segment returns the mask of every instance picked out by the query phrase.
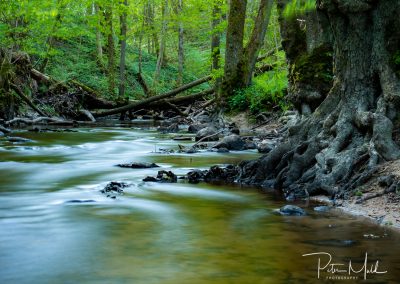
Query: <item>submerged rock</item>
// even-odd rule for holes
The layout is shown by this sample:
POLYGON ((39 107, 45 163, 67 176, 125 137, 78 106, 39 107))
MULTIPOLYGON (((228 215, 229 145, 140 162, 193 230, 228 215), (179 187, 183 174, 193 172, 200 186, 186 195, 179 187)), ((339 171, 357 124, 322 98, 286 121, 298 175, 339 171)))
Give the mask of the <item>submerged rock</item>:
POLYGON ((159 167, 158 165, 154 163, 140 162, 134 162, 130 163, 124 164, 119 164, 117 165, 118 167, 127 168, 141 169, 152 168, 159 167))
POLYGON ((92 203, 96 201, 93 200, 70 200, 68 201, 64 202, 66 203, 92 203))
POLYGON ((0 137, 3 137, 5 135, 1 130, 0 133, 0 137))
POLYGON ((15 143, 20 143, 33 142, 33 140, 25 138, 19 137, 9 137, 6 139, 10 142, 15 143))
POLYGON ((316 206, 318 207, 314 207, 314 211, 321 212, 326 212, 328 211, 333 207, 329 206, 316 206))
POLYGON ((309 244, 321 246, 340 247, 348 247, 356 245, 358 243, 354 240, 346 239, 347 240, 333 239, 324 239, 322 240, 314 240, 306 241, 304 242, 309 244))
POLYGON ((282 215, 293 216, 302 216, 306 215, 306 212, 301 208, 297 206, 293 205, 285 205, 279 209, 279 213, 282 215))

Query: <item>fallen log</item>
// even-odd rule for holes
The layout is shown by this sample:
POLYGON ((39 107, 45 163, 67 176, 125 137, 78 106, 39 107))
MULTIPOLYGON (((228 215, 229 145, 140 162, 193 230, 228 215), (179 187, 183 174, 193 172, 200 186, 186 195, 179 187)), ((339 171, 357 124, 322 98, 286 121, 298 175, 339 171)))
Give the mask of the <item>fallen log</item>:
MULTIPOLYGON (((169 103, 176 105, 180 105, 188 103, 191 103, 195 101, 213 93, 214 93, 214 90, 215 89, 211 88, 206 90, 190 95, 173 98, 166 100, 169 103)), ((162 101, 159 101, 149 104, 150 109, 151 108, 165 108, 165 106, 162 101)))
POLYGON ((191 88, 211 80, 212 79, 211 75, 206 77, 202 78, 182 86, 163 94, 151 97, 143 100, 139 102, 130 103, 130 104, 113 109, 106 111, 94 114, 94 117, 102 117, 116 114, 137 108, 142 107, 151 103, 157 101, 171 97, 176 95, 191 88))
POLYGON ((32 77, 37 81, 45 82, 47 84, 53 83, 51 77, 48 76, 33 68, 32 68, 30 72, 31 72, 32 77))
POLYGON ((30 120, 31 119, 21 118, 15 118, 11 120, 5 122, 5 125, 11 125, 17 123, 22 123, 31 125, 33 124, 37 124, 43 122, 63 123, 68 122, 69 121, 65 121, 58 119, 47 117, 38 117, 38 118, 30 120))
POLYGON ((25 102, 34 110, 39 114, 42 116, 46 116, 46 114, 42 111, 26 96, 25 95, 19 87, 14 84, 11 84, 11 87, 21 99, 25 102))

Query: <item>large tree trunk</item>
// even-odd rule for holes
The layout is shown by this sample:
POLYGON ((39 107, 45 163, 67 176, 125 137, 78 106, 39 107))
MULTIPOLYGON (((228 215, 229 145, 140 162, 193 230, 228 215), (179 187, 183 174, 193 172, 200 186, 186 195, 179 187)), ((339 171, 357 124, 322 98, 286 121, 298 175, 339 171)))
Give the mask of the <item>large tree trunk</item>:
POLYGON ((243 36, 245 19, 246 1, 242 0, 232 0, 228 21, 227 37, 226 41, 225 70, 224 78, 220 94, 223 97, 229 97, 233 94, 235 90, 246 87, 250 85, 258 55, 263 43, 268 26, 272 7, 274 0, 260 0, 260 2, 257 15, 250 39, 245 48, 243 46, 243 36))
POLYGON ((103 61, 103 52, 102 41, 102 37, 100 29, 101 25, 101 19, 102 15, 101 15, 98 3, 93 3, 94 8, 96 16, 97 17, 98 17, 97 21, 96 32, 96 45, 97 57, 97 61, 101 69, 104 70, 103 61))
MULTIPOLYGON (((120 17, 121 31, 121 38, 120 57, 119 72, 120 70, 119 79, 119 92, 118 96, 121 101, 124 98, 125 94, 125 89, 126 79, 125 70, 126 52, 127 22, 127 12, 125 9, 120 17)), ((128 1, 124 0, 123 4, 127 9, 128 5, 128 1)))
MULTIPOLYGON (((308 100, 318 105, 314 108, 308 108, 309 114, 302 117, 297 124, 289 129, 286 141, 260 160, 243 163, 240 168, 240 178, 242 182, 269 186, 273 185, 283 190, 287 197, 302 197, 322 192, 332 195, 346 196, 373 172, 376 165, 382 161, 400 158, 399 146, 392 139, 393 121, 400 105, 400 82, 393 70, 392 57, 400 42, 400 31, 391 27, 398 27, 400 21, 396 11, 400 8, 400 1, 392 0, 371 1, 319 0, 316 12, 305 17, 306 32, 303 36, 294 37, 294 21, 290 23, 283 19, 283 45, 290 64, 303 63, 302 71, 309 70, 317 77, 309 77, 310 85, 303 79, 290 78, 292 86, 289 91, 300 92, 301 89, 306 91, 303 96, 314 97, 308 100), (318 64, 307 65, 307 61, 318 58, 318 51, 325 53, 326 49, 319 49, 318 45, 322 43, 325 47, 329 42, 322 36, 325 31, 333 35, 332 47, 333 53, 333 82, 328 92, 316 94, 325 88, 318 88, 317 81, 322 80, 318 75, 318 64), (314 72, 307 68, 314 65, 314 72), (320 25, 317 30, 315 25, 320 25), (320 31, 317 36, 316 30, 320 31)), ((287 0, 280 0, 280 8, 284 8, 287 0)), ((291 97, 298 100, 298 94, 291 97)))
POLYGON ((105 8, 104 15, 107 31, 106 30, 107 36, 107 50, 108 64, 107 69, 109 94, 113 97, 115 90, 115 49, 113 35, 114 32, 113 27, 113 13, 112 6, 110 5, 105 8))
POLYGON ((239 72, 238 77, 242 79, 237 83, 243 87, 250 85, 254 69, 259 52, 263 44, 265 36, 268 26, 272 8, 274 0, 261 0, 259 5, 258 12, 253 30, 249 41, 244 50, 242 58, 239 64, 239 72))
MULTIPOLYGON (((177 84, 178 86, 183 84, 184 63, 184 32, 183 23, 182 19, 179 19, 178 28, 178 75, 177 84)), ((177 15, 178 17, 182 17, 183 5, 183 0, 178 0, 177 11, 177 15)))
POLYGON ((211 48, 211 53, 212 61, 211 70, 216 70, 220 68, 220 59, 221 53, 220 49, 221 33, 218 29, 221 22, 222 15, 221 14, 221 8, 222 2, 219 0, 214 0, 213 2, 212 17, 211 28, 212 26, 211 48))
POLYGON ((224 77, 219 94, 220 96, 220 103, 222 107, 225 104, 228 97, 232 95, 236 85, 238 67, 243 51, 244 25, 245 24, 247 0, 230 0, 230 8, 228 16, 228 25, 226 33, 226 47, 225 56, 224 77))
POLYGON ((161 68, 163 65, 165 59, 166 37, 168 23, 167 19, 168 15, 168 0, 165 0, 162 5, 162 27, 161 34, 160 49, 159 49, 157 61, 156 68, 154 76, 154 82, 157 83, 160 75, 161 68))

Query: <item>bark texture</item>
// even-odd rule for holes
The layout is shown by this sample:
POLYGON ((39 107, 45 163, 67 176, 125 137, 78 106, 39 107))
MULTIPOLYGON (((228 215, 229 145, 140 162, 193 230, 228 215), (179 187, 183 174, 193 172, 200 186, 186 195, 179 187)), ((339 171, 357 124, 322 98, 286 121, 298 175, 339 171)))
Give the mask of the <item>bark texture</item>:
MULTIPOLYGON (((120 56, 119 73, 120 71, 119 78, 119 92, 118 96, 121 101, 124 98, 125 94, 126 77, 125 72, 126 51, 127 39, 127 12, 125 9, 120 17, 121 32, 120 51, 120 56)), ((128 5, 128 1, 124 0, 123 4, 127 9, 128 5)))
POLYGON ((249 86, 253 75, 255 64, 257 60, 258 54, 264 42, 265 35, 267 30, 271 11, 274 0, 260 0, 257 16, 255 22, 249 41, 245 47, 243 45, 243 40, 245 17, 247 0, 232 0, 230 7, 226 40, 225 66, 224 73, 224 78, 221 85, 220 94, 221 100, 223 105, 226 98, 232 96, 236 90, 249 86))
MULTIPOLYGON (((324 193, 334 196, 346 196, 357 186, 370 177, 379 162, 400 158, 399 146, 392 139, 393 122, 397 115, 400 105, 400 82, 393 67, 392 59, 395 51, 399 48, 400 30, 392 28, 395 23, 399 27, 398 11, 400 7, 400 2, 396 0, 369 1, 365 0, 350 1, 344 0, 318 0, 316 11, 303 17, 306 22, 300 22, 296 19, 281 19, 283 46, 288 58, 290 69, 290 94, 294 103, 303 113, 297 124, 289 129, 285 142, 263 157, 258 160, 241 163, 238 181, 282 189, 288 198, 295 197, 303 197, 319 193, 324 193), (333 66, 331 72, 333 78, 325 81, 320 77, 318 63, 328 68, 330 59, 333 66), (305 70, 310 70, 309 77, 303 78, 305 70), (330 51, 334 55, 328 57, 330 51)), ((287 0, 279 0, 279 7, 282 12, 287 0)))

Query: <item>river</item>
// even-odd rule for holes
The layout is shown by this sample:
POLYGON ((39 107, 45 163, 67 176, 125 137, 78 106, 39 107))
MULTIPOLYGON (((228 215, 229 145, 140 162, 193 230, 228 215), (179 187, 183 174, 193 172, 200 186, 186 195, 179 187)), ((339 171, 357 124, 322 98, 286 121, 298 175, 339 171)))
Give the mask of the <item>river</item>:
MULTIPOLYGON (((351 258, 354 267, 362 267, 367 252, 369 266, 379 261, 379 273, 367 274, 368 283, 400 283, 400 234, 351 216, 330 212, 315 212, 311 203, 306 209, 308 214, 303 217, 278 216, 272 211, 285 203, 279 196, 262 193, 256 189, 219 185, 199 184, 193 185, 180 180, 175 184, 145 183, 141 180, 148 175, 154 176, 159 169, 130 169, 115 167, 118 163, 137 162, 153 162, 181 176, 194 168, 204 169, 215 164, 239 163, 242 159, 257 158, 259 154, 251 151, 224 153, 168 154, 158 153, 160 149, 176 149, 176 143, 170 136, 151 130, 121 127, 80 128, 75 132, 55 132, 37 133, 23 130, 12 135, 33 139, 31 143, 11 144, 4 139, 0 141, 0 283, 317 283, 317 256, 301 256, 315 252, 326 252, 332 255, 332 263, 342 263, 345 270, 351 258), (115 199, 108 198, 99 192, 109 181, 123 181, 129 183, 123 194, 115 199)), ((347 274, 321 271, 320 281, 330 276, 342 276, 347 274)), ((356 275, 361 283, 363 272, 356 275)), ((321 257, 324 264, 327 260, 326 255, 321 257)))

